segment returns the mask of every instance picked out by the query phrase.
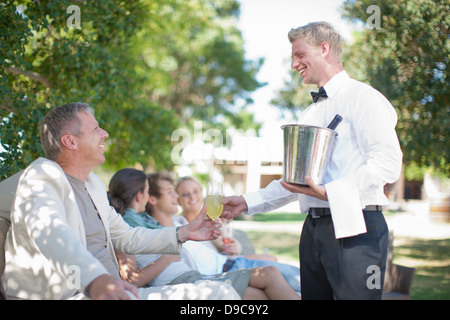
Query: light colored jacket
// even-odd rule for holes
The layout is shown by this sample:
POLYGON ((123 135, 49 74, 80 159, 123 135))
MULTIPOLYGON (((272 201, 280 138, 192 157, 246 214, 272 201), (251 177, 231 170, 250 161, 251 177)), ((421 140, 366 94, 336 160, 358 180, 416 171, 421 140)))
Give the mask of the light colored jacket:
MULTIPOLYGON (((67 299, 79 292, 85 293, 85 289, 94 279, 103 274, 108 273, 102 264, 87 250, 84 226, 74 193, 62 169, 56 162, 43 158, 39 158, 29 165, 20 177, 11 211, 11 226, 7 238, 5 248, 6 268, 2 279, 7 298, 36 299, 67 299)), ((116 263, 113 247, 130 254, 145 253, 157 253, 178 254, 181 249, 177 242, 174 228, 166 228, 158 230, 151 230, 144 228, 131 228, 109 204, 105 186, 99 177, 91 173, 86 181, 86 187, 98 211, 106 232, 108 250, 116 263)))

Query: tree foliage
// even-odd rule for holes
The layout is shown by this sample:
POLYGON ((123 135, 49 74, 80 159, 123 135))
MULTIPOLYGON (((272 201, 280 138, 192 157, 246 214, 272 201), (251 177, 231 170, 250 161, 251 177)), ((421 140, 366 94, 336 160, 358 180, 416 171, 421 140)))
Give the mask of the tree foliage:
POLYGON ((100 124, 110 135, 107 144, 105 165, 114 168, 140 163, 144 166, 169 169, 173 165, 170 159, 172 144, 170 137, 174 129, 195 119, 215 124, 218 114, 237 125, 248 115, 242 114, 242 107, 251 102, 249 93, 262 85, 254 79, 262 61, 245 61, 241 36, 232 22, 238 17, 239 5, 236 0, 203 0, 51 1, 4 1, 0 6, 0 136, 1 180, 23 168, 36 157, 43 155, 39 141, 39 123, 50 108, 69 102, 79 101, 86 102, 93 106, 100 124), (67 23, 72 14, 66 9, 75 3, 80 9, 80 28, 73 28, 67 23), (233 107, 241 102, 240 108, 233 107))
MULTIPOLYGON (((449 14, 450 4, 444 0, 408 0, 404 1, 380 1, 376 3, 380 10, 380 28, 365 29, 357 37, 350 49, 353 53, 353 64, 359 66, 366 75, 366 81, 385 94, 397 110, 399 117, 397 129, 402 147, 406 164, 413 162, 421 166, 435 166, 448 176, 450 167, 449 161, 450 149, 447 139, 450 134, 450 122, 449 117, 450 109, 447 76, 449 68, 450 49, 449 34, 450 18, 449 14)), ((369 0, 357 1, 347 1, 343 4, 343 13, 348 19, 365 23, 370 15, 366 9, 373 3, 369 0)))

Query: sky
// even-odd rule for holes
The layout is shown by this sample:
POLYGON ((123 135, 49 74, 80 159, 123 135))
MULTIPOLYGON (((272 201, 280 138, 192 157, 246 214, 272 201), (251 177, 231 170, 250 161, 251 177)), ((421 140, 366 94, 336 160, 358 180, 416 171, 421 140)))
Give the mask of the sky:
POLYGON ((254 60, 264 56, 265 62, 257 76, 259 81, 269 83, 251 95, 255 103, 246 109, 255 114, 255 121, 264 123, 260 136, 273 135, 274 131, 279 133, 281 124, 289 123, 290 119, 281 119, 281 114, 277 107, 270 105, 270 101, 273 97, 276 90, 282 88, 290 68, 291 45, 287 37, 288 31, 311 22, 320 21, 326 21, 332 24, 341 34, 347 40, 351 41, 351 30, 356 28, 341 18, 338 7, 342 4, 343 0, 238 0, 241 4, 241 12, 238 24, 243 36, 247 59, 254 60))

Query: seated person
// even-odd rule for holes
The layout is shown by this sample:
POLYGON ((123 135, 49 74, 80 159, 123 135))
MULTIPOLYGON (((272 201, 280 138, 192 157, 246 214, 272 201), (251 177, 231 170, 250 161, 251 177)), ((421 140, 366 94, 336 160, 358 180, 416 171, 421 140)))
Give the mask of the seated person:
MULTIPOLYGON (((199 180, 193 177, 187 176, 179 179, 175 188, 178 195, 179 195, 178 202, 182 209, 182 216, 177 215, 173 217, 174 221, 179 225, 185 225, 195 218, 201 210, 204 202, 203 193, 203 188, 199 180)), ((242 254, 245 243, 241 243, 235 237, 226 243, 223 243, 221 236, 215 240, 204 242, 210 244, 211 248, 216 248, 217 251, 228 255, 238 255, 242 254)), ((274 255, 266 254, 245 254, 244 256, 249 259, 276 261, 278 260, 274 255)), ((241 240, 250 242, 246 236, 241 240)))
MULTIPOLYGON (((273 266, 277 268, 291 287, 296 291, 300 293, 300 269, 297 267, 272 261, 251 259, 241 256, 233 257, 221 254, 211 248, 203 242, 195 242, 189 241, 183 245, 185 248, 189 248, 193 260, 186 260, 186 263, 203 274, 212 274, 224 271, 251 268, 255 268, 263 266, 273 266), (210 262, 215 261, 215 263, 210 262)), ((146 210, 151 216, 147 221, 146 227, 153 228, 157 227, 151 222, 157 221, 161 226, 168 227, 175 226, 173 216, 177 210, 176 204, 178 195, 174 191, 171 195, 171 201, 164 205, 170 206, 163 212, 166 214, 160 214, 160 212, 152 209, 156 207, 151 203, 157 201, 163 197, 162 192, 158 192, 162 187, 161 185, 170 190, 174 189, 173 182, 169 175, 158 173, 148 175, 150 190, 149 206, 147 205, 146 210)), ((132 224, 133 222, 127 221, 132 224)))
POLYGON ((167 228, 160 230, 151 230, 144 228, 131 228, 110 205, 106 196, 106 188, 100 178, 91 172, 94 167, 104 162, 104 140, 108 138, 108 133, 99 127, 91 107, 81 103, 71 103, 53 109, 44 117, 41 127, 41 142, 46 158, 38 158, 25 169, 19 180, 11 213, 11 223, 5 244, 6 267, 2 279, 6 295, 8 299, 157 299, 240 299, 235 290, 227 284, 208 281, 197 284, 181 284, 170 288, 158 287, 140 289, 120 278, 118 266, 113 247, 130 254, 147 253, 180 254, 181 243, 189 239, 209 240, 218 236, 220 232, 211 228, 211 223, 206 224, 200 219, 187 228, 167 228))
MULTIPOLYGON (((117 255, 123 268, 122 277, 139 286, 173 284, 191 282, 200 279, 206 279, 214 281, 225 281, 231 284, 238 293, 245 299, 299 299, 299 295, 290 287, 277 269, 273 267, 265 267, 253 269, 241 269, 223 273, 219 272, 206 276, 190 267, 185 261, 193 260, 190 247, 196 243, 184 243, 181 260, 169 256, 151 255, 140 255, 136 256, 126 255, 118 251, 117 255)), ((150 205, 155 213, 171 216, 173 212, 173 208, 177 209, 177 202, 173 184, 169 184, 155 190, 161 197, 151 199, 148 194, 148 182, 144 172, 132 168, 119 170, 111 179, 109 190, 109 198, 112 205, 116 207, 117 211, 123 214, 123 218, 133 226, 148 226, 147 217, 154 227, 161 230, 162 226, 144 211, 146 206, 150 205)), ((202 218, 206 215, 204 209, 201 214, 202 218)), ((218 254, 211 250, 212 254, 218 254)))

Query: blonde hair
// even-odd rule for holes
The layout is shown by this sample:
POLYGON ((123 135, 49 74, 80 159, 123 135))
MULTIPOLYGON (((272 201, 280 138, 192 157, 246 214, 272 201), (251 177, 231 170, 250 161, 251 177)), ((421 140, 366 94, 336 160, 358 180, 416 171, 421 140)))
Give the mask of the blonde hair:
POLYGON ((179 194, 179 187, 183 182, 187 181, 191 181, 195 183, 202 189, 203 187, 201 182, 196 178, 192 176, 185 176, 180 178, 179 178, 175 187, 176 192, 179 194))
POLYGON ((291 29, 288 33, 288 38, 291 43, 300 38, 304 38, 308 44, 316 47, 321 45, 323 42, 327 42, 333 55, 335 59, 338 63, 342 63, 342 57, 343 41, 341 36, 331 24, 327 22, 322 21, 320 22, 313 22, 295 29, 291 29))

